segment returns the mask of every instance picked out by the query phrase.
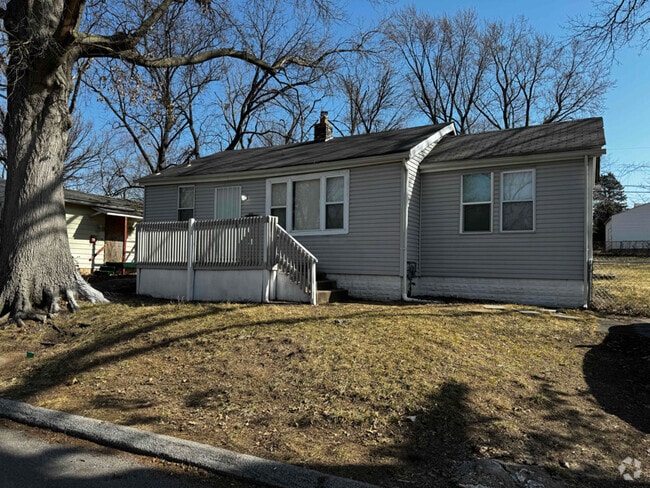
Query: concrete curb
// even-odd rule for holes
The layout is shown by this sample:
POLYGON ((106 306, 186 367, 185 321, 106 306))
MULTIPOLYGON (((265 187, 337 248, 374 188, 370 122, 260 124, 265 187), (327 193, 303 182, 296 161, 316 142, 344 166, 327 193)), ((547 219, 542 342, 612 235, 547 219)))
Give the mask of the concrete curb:
POLYGON ((378 488, 374 485, 326 474, 313 470, 230 451, 195 442, 149 432, 67 413, 34 406, 25 403, 0 398, 0 417, 31 426, 48 429, 121 450, 194 466, 209 471, 276 487, 287 488, 378 488))

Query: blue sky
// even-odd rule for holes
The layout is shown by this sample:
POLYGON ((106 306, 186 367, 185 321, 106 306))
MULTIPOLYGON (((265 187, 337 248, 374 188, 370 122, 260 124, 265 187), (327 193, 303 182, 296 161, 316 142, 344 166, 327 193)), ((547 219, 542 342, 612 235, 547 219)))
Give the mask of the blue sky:
MULTIPOLYGON (((637 48, 627 48, 617 53, 618 62, 612 66, 612 77, 617 84, 608 93, 603 114, 608 153, 603 160, 603 171, 612 171, 625 186, 629 204, 650 202, 650 48, 641 54, 637 48), (645 164, 644 169, 634 171, 630 169, 645 164)), ((593 9, 591 0, 449 0, 445 1, 429 0, 396 0, 369 7, 365 5, 359 16, 366 17, 368 21, 381 17, 383 13, 393 9, 412 5, 435 16, 444 13, 452 14, 458 10, 471 8, 477 11, 480 18, 488 20, 501 19, 507 21, 522 15, 537 29, 559 38, 567 36, 566 26, 570 18, 579 15, 588 15, 593 9)))

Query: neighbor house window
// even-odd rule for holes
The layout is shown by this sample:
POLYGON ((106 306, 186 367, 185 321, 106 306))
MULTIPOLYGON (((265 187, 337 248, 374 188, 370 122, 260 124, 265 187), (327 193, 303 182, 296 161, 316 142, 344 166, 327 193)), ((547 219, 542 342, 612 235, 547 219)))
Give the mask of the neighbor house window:
POLYGON ((472 232, 491 232, 492 226, 492 173, 475 173, 462 176, 461 187, 462 198, 461 207, 461 231, 469 233, 472 232))
POLYGON ((186 221, 194 217, 194 211, 195 191, 193 186, 182 186, 178 188, 178 221, 186 221))
POLYGON ((214 214, 216 220, 223 219, 241 218, 241 186, 233 186, 231 187, 221 187, 215 189, 215 210, 214 214))
POLYGON ((534 218, 535 174, 533 170, 520 171, 504 172, 501 177, 501 230, 505 232, 510 231, 534 231, 534 218))
POLYGON ((349 172, 340 172, 324 173, 316 175, 303 175, 272 179, 267 181, 267 213, 274 216, 278 217, 279 224, 289 231, 296 234, 343 233, 347 232, 348 210, 349 172))

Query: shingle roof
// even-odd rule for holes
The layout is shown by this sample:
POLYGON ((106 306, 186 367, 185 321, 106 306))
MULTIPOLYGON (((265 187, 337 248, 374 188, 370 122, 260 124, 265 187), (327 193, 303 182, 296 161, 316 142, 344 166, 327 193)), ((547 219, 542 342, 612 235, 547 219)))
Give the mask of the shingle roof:
POLYGON ((568 152, 602 148, 605 144, 603 125, 603 120, 599 117, 520 128, 487 132, 474 134, 452 135, 447 135, 439 142, 431 153, 425 158, 424 163, 447 162, 465 160, 476 160, 501 157, 520 156, 538 154, 568 152))
POLYGON ((156 181, 161 178, 211 175, 258 170, 268 170, 295 166, 316 165, 323 163, 347 160, 364 157, 382 156, 407 152, 413 147, 449 124, 439 124, 368 134, 334 138, 324 142, 309 142, 287 145, 249 149, 225 151, 191 161, 188 165, 168 168, 159 174, 145 177, 139 180, 143 183, 156 181))
MULTIPOLYGON (((98 211, 105 214, 110 213, 116 213, 133 216, 142 216, 142 204, 137 201, 122 199, 101 195, 96 195, 73 190, 65 189, 64 194, 65 202, 68 203, 89 206, 94 208, 98 211)), ((4 197, 6 181, 0 178, 0 198, 4 197)))
POLYGON ((99 212, 107 214, 112 213, 123 214, 133 216, 142 216, 142 204, 136 201, 100 195, 91 194, 73 190, 66 189, 64 192, 65 203, 69 203, 90 206, 99 212))

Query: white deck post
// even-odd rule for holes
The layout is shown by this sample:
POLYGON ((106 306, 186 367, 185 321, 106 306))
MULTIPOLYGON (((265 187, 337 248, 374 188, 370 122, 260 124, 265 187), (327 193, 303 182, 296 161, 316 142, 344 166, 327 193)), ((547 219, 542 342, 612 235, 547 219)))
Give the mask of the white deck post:
POLYGON ((191 217, 188 221, 187 240, 187 265, 186 288, 186 301, 192 301, 194 297, 194 247, 194 229, 195 219, 191 217))
POLYGON ((311 267, 311 304, 313 305, 317 305, 317 294, 316 271, 316 262, 312 260, 311 267))

